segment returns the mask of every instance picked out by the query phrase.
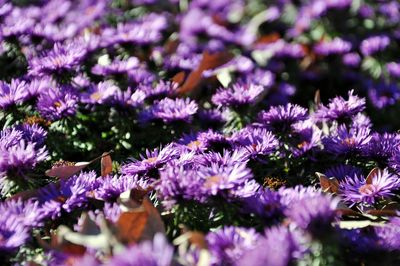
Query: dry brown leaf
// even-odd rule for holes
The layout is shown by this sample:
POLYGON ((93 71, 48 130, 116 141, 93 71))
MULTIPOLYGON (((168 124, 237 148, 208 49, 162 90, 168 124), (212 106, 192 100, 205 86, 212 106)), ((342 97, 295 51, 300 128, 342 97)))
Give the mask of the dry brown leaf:
POLYGON ((106 176, 112 172, 112 161, 111 157, 109 153, 104 153, 102 154, 101 163, 101 176, 106 176))
POLYGON ((326 192, 335 193, 337 193, 339 188, 339 183, 337 179, 333 177, 329 178, 324 175, 325 174, 319 173, 317 171, 316 175, 318 176, 322 190, 326 192))

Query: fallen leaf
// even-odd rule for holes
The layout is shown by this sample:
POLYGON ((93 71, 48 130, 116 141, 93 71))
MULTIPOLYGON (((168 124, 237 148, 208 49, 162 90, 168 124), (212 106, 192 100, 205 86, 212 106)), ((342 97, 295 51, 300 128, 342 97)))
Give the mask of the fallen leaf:
POLYGON ((203 71, 215 68, 225 64, 233 58, 232 54, 225 51, 211 54, 207 51, 205 51, 202 56, 199 66, 190 73, 187 78, 183 84, 178 90, 178 94, 183 94, 188 93, 194 91, 203 79, 202 75, 203 71))
POLYGON ((339 188, 339 183, 337 179, 333 177, 329 178, 324 175, 324 174, 316 172, 316 174, 319 179, 321 187, 324 192, 337 193, 339 188))
MULTIPOLYGON (((165 229, 164 224, 158 211, 146 195, 150 191, 148 190, 134 189, 130 191, 129 199, 124 198, 120 200, 123 201, 125 206, 137 206, 121 214, 116 224, 115 223, 118 239, 125 244, 136 243, 143 240, 151 240, 157 232, 165 233, 165 229)), ((126 198, 126 195, 122 196, 126 198)))
POLYGON ((99 159, 109 155, 112 151, 105 153, 104 154, 88 162, 77 162, 77 163, 62 161, 57 163, 50 169, 45 172, 46 175, 50 177, 57 177, 61 179, 67 178, 77 173, 95 161, 99 159))
POLYGON ((179 72, 172 77, 171 80, 176 83, 180 86, 184 83, 186 75, 184 71, 180 71, 182 72, 179 72))
POLYGON ((112 161, 111 157, 109 153, 104 153, 102 154, 101 163, 101 176, 106 176, 112 172, 112 161))

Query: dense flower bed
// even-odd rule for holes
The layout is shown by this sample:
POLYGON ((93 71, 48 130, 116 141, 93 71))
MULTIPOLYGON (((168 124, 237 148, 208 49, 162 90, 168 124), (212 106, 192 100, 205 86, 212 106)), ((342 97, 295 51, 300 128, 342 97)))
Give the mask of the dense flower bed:
POLYGON ((101 1, 83 0, 0 0, 0 260, 2 265, 287 265, 400 265, 400 149, 399 90, 400 68, 400 5, 399 1, 302 0, 298 1, 226 0, 105 0, 101 1))

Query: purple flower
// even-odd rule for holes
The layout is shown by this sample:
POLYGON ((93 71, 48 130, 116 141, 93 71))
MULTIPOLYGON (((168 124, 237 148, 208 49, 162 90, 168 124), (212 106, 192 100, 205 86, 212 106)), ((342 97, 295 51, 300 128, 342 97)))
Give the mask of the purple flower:
POLYGON ((82 44, 82 43, 76 41, 64 45, 60 43, 56 43, 51 51, 50 51, 41 57, 37 58, 33 58, 30 62, 30 72, 32 75, 53 74, 61 74, 67 72, 74 71, 78 69, 80 63, 86 55, 86 50, 82 44))
POLYGON ((311 119, 307 119, 309 120, 300 121, 292 125, 292 131, 290 135, 291 137, 289 141, 293 143, 289 148, 295 157, 299 157, 303 155, 307 152, 318 146, 320 144, 321 138, 322 133, 320 129, 315 126, 311 119))
POLYGON ((166 240, 164 236, 160 234, 155 234, 153 241, 146 241, 130 247, 120 253, 116 255, 109 261, 108 265, 131 266, 145 266, 149 265, 160 266, 168 266, 172 264, 173 254, 173 247, 169 245, 168 241, 166 240))
POLYGON ((122 24, 118 24, 116 29, 110 28, 103 33, 103 38, 107 44, 111 45, 118 44, 130 43, 142 45, 151 44, 157 42, 161 39, 162 35, 162 31, 167 27, 167 20, 165 16, 156 13, 152 13, 145 16, 140 19, 130 23, 122 24))
POLYGON ((387 70, 391 76, 396 78, 400 78, 400 63, 392 62, 391 62, 387 64, 386 67, 387 70))
POLYGON ((325 175, 328 177, 334 177, 339 180, 343 180, 344 178, 348 177, 352 178, 358 175, 361 175, 362 172, 360 168, 350 165, 341 164, 330 168, 325 171, 325 175))
POLYGON ((390 44, 390 38, 387 36, 382 35, 380 36, 373 36, 363 40, 360 45, 360 49, 361 53, 365 56, 369 56, 377 52, 382 51, 390 44))
POLYGON ((344 40, 340 38, 337 37, 330 41, 326 41, 318 43, 314 48, 314 50, 317 54, 326 56, 336 54, 342 54, 350 51, 351 49, 351 43, 344 40))
POLYGON ((196 165, 192 168, 187 168, 173 164, 168 164, 160 173, 160 177, 161 183, 157 186, 164 201, 163 204, 170 208, 176 201, 183 199, 186 200, 195 200, 200 202, 204 202, 211 197, 218 194, 228 199, 235 198, 244 198, 252 196, 258 190, 259 186, 252 177, 251 171, 247 168, 245 163, 238 163, 232 166, 220 166, 216 164, 209 166, 196 165))
POLYGON ((121 167, 121 173, 127 175, 145 174, 150 172, 151 170, 155 170, 159 168, 169 161, 177 157, 179 151, 175 149, 173 145, 171 144, 163 148, 157 149, 152 151, 146 150, 146 156, 141 155, 141 160, 132 159, 132 162, 126 164, 121 167))
POLYGON ((213 165, 226 166, 233 166, 239 163, 247 163, 248 161, 248 157, 247 152, 243 149, 236 149, 232 151, 226 150, 225 150, 221 153, 215 152, 211 152, 203 154, 198 155, 195 159, 195 162, 205 166, 209 167, 213 165))
POLYGON ((220 88, 212 97, 212 102, 219 106, 227 106, 240 107, 238 106, 253 104, 260 100, 260 96, 261 98, 265 89, 263 86, 250 83, 251 84, 247 84, 237 83, 228 88, 220 88))
POLYGON ((385 108, 386 106, 395 105, 398 101, 400 98, 400 93, 399 88, 395 82, 385 83, 387 82, 382 81, 381 82, 375 83, 371 83, 367 85, 368 91, 368 96, 371 102, 376 108, 381 109, 385 108))
POLYGON ((46 149, 43 145, 43 141, 46 134, 42 129, 37 126, 31 126, 25 125, 6 129, 0 132, 0 172, 15 171, 23 176, 22 173, 25 169, 30 169, 36 166, 36 164, 47 159, 48 154, 46 149))
POLYGON ((140 65, 139 59, 135 57, 131 57, 126 60, 122 61, 123 60, 116 59, 112 62, 109 64, 98 64, 93 67, 91 71, 93 74, 106 76, 108 75, 112 75, 123 74, 131 70, 138 68, 140 65))
POLYGON ((370 130, 369 128, 352 128, 348 130, 345 125, 340 125, 336 133, 332 136, 328 136, 322 139, 324 146, 325 151, 338 155, 341 155, 354 153, 356 154, 362 152, 366 148, 368 144, 371 139, 370 130))
POLYGON ((178 88, 178 84, 174 82, 167 82, 161 81, 154 87, 150 85, 139 85, 138 90, 142 91, 146 96, 146 100, 149 101, 153 101, 156 99, 162 99, 166 97, 171 96, 176 92, 178 88))
POLYGON ((196 102, 189 99, 190 98, 180 99, 176 99, 174 100, 169 98, 165 98, 155 103, 149 110, 144 111, 141 115, 141 119, 145 122, 158 119, 164 121, 165 123, 169 123, 178 121, 182 121, 189 122, 192 120, 192 116, 197 112, 198 106, 196 102))
POLYGON ((230 148, 231 146, 230 140, 224 134, 211 130, 213 129, 206 130, 208 131, 198 133, 198 135, 197 139, 200 143, 205 144, 203 145, 209 149, 220 150, 221 150, 225 148, 230 148))
POLYGON ((281 197, 279 193, 268 189, 262 189, 257 192, 254 196, 244 199, 243 212, 248 213, 255 213, 259 217, 265 218, 266 220, 270 221, 272 217, 280 217, 283 213, 283 206, 281 203, 281 197))
POLYGON ((374 175, 372 177, 371 181, 369 182, 362 176, 346 177, 340 184, 339 191, 339 195, 347 202, 352 205, 359 203, 363 203, 371 205, 375 203, 377 200, 390 197, 395 195, 394 191, 396 191, 400 186, 400 179, 396 176, 389 173, 387 169, 382 170, 384 171, 379 171, 374 175))
POLYGON ((8 84, 2 81, 0 81, 0 108, 5 109, 13 105, 20 104, 21 104, 29 98, 29 92, 27 88, 28 87, 26 82, 25 81, 17 80, 12 80, 10 84, 8 84))
POLYGON ((29 231, 34 227, 40 226, 42 221, 42 217, 39 213, 38 203, 31 201, 24 202, 20 200, 9 200, 5 202, 0 203, 0 210, 2 214, 0 217, 0 250, 3 252, 8 252, 13 251, 21 246, 26 243, 29 238, 29 231))
POLYGON ((290 129, 291 125, 299 121, 307 119, 307 109, 295 104, 288 103, 287 105, 273 106, 267 111, 260 112, 259 117, 259 121, 269 129, 275 133, 284 132, 290 129))
POLYGON ((141 188, 146 189, 150 184, 146 181, 138 178, 138 176, 128 175, 122 175, 120 176, 116 175, 114 176, 109 176, 103 177, 98 180, 98 187, 95 189, 94 194, 96 198, 109 201, 110 200, 114 200, 118 198, 120 194, 131 189, 136 188, 141 188))
POLYGON ((246 252, 254 248, 256 245, 259 236, 253 228, 248 229, 239 227, 229 226, 207 234, 206 238, 209 250, 213 256, 212 259, 212 265, 234 265, 241 256, 246 252))
POLYGON ((400 249, 400 218, 398 217, 392 217, 389 222, 385 224, 381 227, 375 227, 375 232, 378 238, 378 243, 383 247, 388 250, 392 251, 393 250, 399 251, 400 249))
POLYGON ((275 151, 279 143, 275 136, 269 131, 265 129, 261 128, 244 128, 231 139, 237 144, 237 146, 245 149, 247 153, 250 157, 254 158, 261 155, 266 156, 264 155, 269 155, 275 151))
POLYGON ((260 238, 255 248, 249 251, 247 251, 237 263, 237 265, 269 266, 283 266, 290 265, 292 260, 296 258, 296 254, 300 250, 299 245, 299 241, 295 235, 287 228, 283 226, 277 226, 266 230, 265 233, 265 237, 260 238))
POLYGON ((387 164, 389 159, 397 152, 400 145, 400 135, 398 134, 382 133, 384 134, 374 133, 372 136, 371 140, 368 144, 364 151, 365 155, 379 163, 387 164))
POLYGON ((342 60, 345 65, 351 67, 356 67, 360 65, 361 59, 358 53, 348 53, 343 55, 342 60))
POLYGON ((117 86, 110 81, 103 81, 105 82, 101 82, 94 86, 91 86, 89 90, 86 94, 84 94, 81 100, 81 101, 85 103, 96 104, 104 104, 112 102, 112 101, 116 95, 120 90, 117 86))
POLYGON ((7 216, 4 212, 0 219, 0 239, 1 237, 0 248, 1 252, 10 252, 15 250, 25 244, 29 238, 29 229, 22 223, 20 219, 12 216, 7 216))
POLYGON ((76 113, 77 105, 77 97, 70 87, 62 87, 60 88, 50 88, 41 92, 37 102, 37 109, 41 115, 47 119, 52 120, 56 120, 70 116, 72 116, 76 113))
POLYGON ((294 222, 301 228, 309 231, 314 235, 324 234, 336 217, 336 213, 335 210, 339 201, 338 199, 333 199, 327 195, 314 195, 310 196, 306 196, 297 201, 293 201, 287 208, 284 212, 288 218, 289 218, 294 222))
POLYGON ((340 121, 346 118, 350 118, 357 114, 365 109, 365 99, 361 98, 356 95, 353 95, 353 90, 348 92, 348 100, 346 100, 340 96, 333 98, 330 102, 327 107, 323 105, 320 105, 319 108, 314 115, 317 120, 324 120, 329 121, 336 120, 340 121))
POLYGON ((239 163, 233 166, 221 167, 218 165, 212 165, 211 167, 198 169, 198 173, 197 173, 203 182, 201 190, 202 190, 204 194, 212 195, 216 195, 220 193, 224 196, 224 192, 227 192, 228 199, 230 195, 246 198, 245 197, 252 196, 259 187, 254 181, 252 173, 250 169, 245 166, 247 165, 243 163, 239 163))
POLYGON ((71 213, 75 209, 86 205, 87 201, 87 193, 95 189, 98 185, 96 180, 97 176, 94 172, 89 172, 87 173, 81 173, 70 178, 61 180, 60 184, 51 183, 45 187, 39 189, 38 201, 40 202, 40 214, 47 218, 55 219, 61 216, 63 212, 71 213))
POLYGON ((157 190, 161 197, 163 205, 168 209, 171 209, 178 201, 183 200, 195 200, 201 202, 205 202, 207 198, 207 195, 203 195, 202 192, 203 179, 198 175, 196 170, 192 169, 191 168, 187 169, 183 166, 177 165, 170 162, 160 173, 160 182, 157 186, 157 190))
POLYGON ((363 114, 363 113, 359 113, 353 117, 352 118, 352 123, 351 128, 370 128, 372 127, 372 123, 369 117, 363 114))

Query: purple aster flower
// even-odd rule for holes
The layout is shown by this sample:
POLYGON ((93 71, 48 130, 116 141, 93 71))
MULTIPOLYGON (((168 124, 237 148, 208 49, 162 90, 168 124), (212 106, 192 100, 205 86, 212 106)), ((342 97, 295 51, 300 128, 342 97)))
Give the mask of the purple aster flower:
POLYGON ((215 164, 208 166, 195 165, 198 167, 185 169, 185 167, 172 164, 167 165, 160 173, 160 178, 161 182, 158 186, 158 190, 163 200, 163 204, 167 207, 171 207, 177 201, 182 199, 187 200, 195 200, 200 202, 204 202, 211 197, 218 194, 228 199, 235 198, 244 198, 252 196, 259 188, 259 186, 252 177, 251 171, 247 168, 245 163, 238 163, 232 166, 222 166, 215 164))
POLYGON ((98 64, 93 67, 91 71, 93 74, 106 76, 108 75, 112 75, 123 74, 131 70, 138 68, 140 65, 139 59, 135 57, 131 57, 126 60, 122 61, 123 60, 116 59, 112 62, 109 64, 98 64))
POLYGON ((347 118, 350 118, 365 109, 365 99, 361 98, 356 95, 353 95, 353 90, 348 92, 348 100, 346 100, 340 96, 336 97, 331 100, 327 107, 323 105, 320 105, 318 110, 316 111, 314 115, 317 120, 328 120, 326 121, 338 120, 340 121, 347 118))
POLYGON ((315 53, 317 54, 326 56, 336 54, 342 54, 350 51, 351 49, 351 43, 344 40, 340 38, 337 37, 332 40, 328 41, 324 41, 317 44, 314 48, 315 53))
POLYGON ((167 240, 163 235, 158 233, 154 237, 153 241, 146 241, 130 247, 120 253, 116 255, 109 261, 109 265, 130 266, 144 266, 148 265, 161 266, 168 266, 172 264, 173 256, 173 247, 169 244, 167 240))
POLYGON ((216 195, 220 193, 223 195, 225 194, 229 198, 231 195, 245 198, 254 195, 255 191, 260 187, 255 183, 249 181, 254 181, 252 173, 250 169, 246 167, 246 164, 242 163, 238 163, 233 166, 221 167, 218 165, 212 165, 211 167, 203 168, 198 169, 198 174, 203 181, 202 187, 201 189, 204 194, 209 195, 216 195))
POLYGON ((361 59, 358 53, 346 53, 348 54, 344 54, 342 58, 343 64, 350 67, 358 67, 361 61, 361 59))
POLYGON ((197 140, 209 149, 218 150, 220 150, 231 147, 231 143, 229 139, 224 134, 211 130, 213 129, 206 130, 208 131, 198 133, 198 135, 197 140))
POLYGON ((270 221, 272 217, 277 217, 282 216, 284 207, 281 203, 281 197, 279 193, 268 189, 260 189, 254 196, 244 199, 244 203, 243 212, 248 213, 254 213, 258 216, 270 221))
POLYGON ((353 117, 351 123, 351 128, 370 128, 372 127, 372 123, 369 117, 361 113, 359 113, 353 117))
POLYGON ((378 238, 378 243, 383 247, 388 250, 394 250, 399 251, 400 249, 400 218, 398 217, 392 217, 389 222, 385 224, 381 227, 375 227, 375 232, 378 238))
POLYGON ((46 134, 43 129, 37 126, 22 125, 11 128, 7 128, 0 132, 0 172, 15 171, 23 176, 22 172, 26 169, 30 169, 36 166, 36 164, 47 159, 48 154, 46 148, 42 145, 46 134))
POLYGON ((29 230, 21 221, 21 220, 16 217, 12 216, 8 216, 4 212, 0 219, 0 236, 1 240, 0 243, 0 248, 1 252, 11 252, 17 249, 26 243, 29 238, 29 230))
POLYGON ((13 7, 13 5, 12 4, 7 2, 7 0, 1 0, 0 3, 0 18, 5 16, 12 11, 13 7))
POLYGON ((259 85, 264 86, 265 90, 271 87, 274 83, 275 75, 271 72, 270 71, 257 68, 244 76, 241 80, 242 83, 247 84, 259 85))
POLYGON ((284 132, 290 129, 291 125, 299 121, 307 119, 307 109, 295 104, 288 103, 287 105, 273 106, 267 111, 263 111, 259 113, 259 121, 269 129, 275 133, 284 132))
POLYGON ((380 36, 373 36, 363 40, 360 45, 360 49, 361 53, 365 56, 369 56, 377 52, 382 51, 387 47, 389 46, 390 42, 390 38, 387 36, 382 35, 380 36))
POLYGON ((212 102, 217 105, 222 106, 229 106, 240 107, 238 106, 253 104, 259 101, 262 96, 265 89, 263 86, 250 83, 251 84, 247 84, 237 83, 228 88, 220 88, 212 97, 212 102))
POLYGON ((160 173, 160 182, 157 186, 157 190, 159 193, 162 200, 162 204, 168 209, 171 209, 178 201, 183 200, 195 200, 201 202, 206 202, 207 196, 202 194, 203 179, 197 174, 197 170, 174 164, 175 163, 169 163, 160 173))
POLYGON ((362 176, 346 177, 343 181, 339 183, 339 195, 347 202, 352 205, 360 203, 364 203, 370 205, 374 204, 377 200, 390 197, 395 195, 395 191, 400 187, 400 179, 396 176, 389 173, 387 169, 382 170, 384 171, 378 171, 372 176, 371 180, 367 180, 362 176))
POLYGON ((370 130, 369 128, 352 128, 348 130, 345 125, 340 125, 336 133, 332 136, 327 136, 322 139, 324 146, 325 151, 338 155, 342 155, 347 154, 356 153, 356 154, 361 152, 366 148, 368 144, 371 139, 370 130))
POLYGON ((87 194, 93 190, 98 186, 96 179, 97 177, 94 171, 86 173, 82 173, 74 176, 68 179, 64 179, 60 181, 60 184, 51 183, 45 187, 41 188, 37 197, 40 204, 40 214, 47 218, 55 219, 61 216, 63 212, 71 213, 75 209, 86 205, 87 201, 87 194))
POLYGON ((78 69, 80 63, 86 55, 86 50, 80 42, 72 42, 64 45, 59 43, 56 43, 51 51, 39 58, 33 58, 30 62, 30 72, 32 75, 51 74, 61 74, 67 72, 74 71, 78 69))
POLYGON ((145 122, 153 120, 161 120, 165 122, 165 123, 169 123, 179 121, 189 122, 192 120, 192 116, 197 112, 198 106, 196 102, 189 99, 190 98, 180 99, 176 99, 174 100, 169 98, 165 98, 155 103, 150 109, 149 109, 141 113, 141 119, 145 122))
POLYGON ((245 165, 248 161, 248 156, 246 150, 242 149, 236 149, 232 151, 226 150, 225 150, 221 153, 215 152, 211 152, 198 155, 195 159, 195 162, 202 165, 209 167, 213 165, 226 166, 233 166, 239 163, 245 163, 245 165))
POLYGON ((138 90, 143 91, 146 96, 146 100, 149 101, 153 101, 157 99, 162 99, 166 97, 171 96, 177 91, 179 84, 178 84, 174 82, 165 81, 161 81, 154 87, 150 85, 140 85, 138 86, 138 90))
POLYGON ((354 177, 362 174, 362 170, 359 168, 351 165, 341 164, 330 168, 325 171, 325 175, 328 177, 334 177, 339 180, 342 180, 347 177, 353 178, 354 177))
POLYGON ((258 242, 255 248, 249 251, 247 251, 237 263, 237 265, 269 266, 283 266, 290 265, 293 260, 297 257, 297 254, 300 249, 299 245, 299 241, 295 235, 287 228, 283 226, 276 226, 278 227, 273 227, 265 231, 265 237, 259 238, 258 242))
POLYGON ((98 186, 94 192, 95 197, 99 199, 106 200, 108 201, 117 199, 120 195, 122 193, 131 189, 136 188, 141 188, 145 189, 149 186, 149 182, 141 179, 136 175, 135 176, 131 175, 122 175, 120 176, 116 175, 114 176, 109 176, 103 177, 98 180, 98 186))
POLYGON ((319 128, 315 126, 311 119, 307 119, 309 120, 300 121, 292 125, 292 129, 291 136, 289 142, 293 143, 289 148, 295 157, 299 157, 303 155, 307 152, 320 145, 321 138, 322 132, 319 128))
POLYGON ((156 170, 164 165, 164 164, 178 156, 178 152, 172 144, 170 144, 163 148, 153 150, 153 151, 146 150, 146 156, 140 155, 141 160, 132 159, 132 162, 126 164, 121 167, 121 173, 125 175, 129 175, 144 174, 148 173, 153 170, 156 170))
POLYGON ((299 59, 304 57, 305 53, 303 48, 300 44, 296 43, 288 43, 282 40, 280 40, 275 43, 280 44, 281 44, 281 46, 277 45, 277 49, 273 56, 277 58, 288 58, 299 59))
POLYGON ((293 201, 287 208, 284 212, 288 218, 289 218, 294 222, 301 228, 310 231, 313 235, 317 235, 324 234, 330 227, 336 216, 335 210, 339 201, 338 199, 333 199, 328 195, 314 195, 312 196, 306 196, 297 201, 293 201))
POLYGON ((112 82, 110 81, 103 81, 105 82, 101 82, 94 86, 91 86, 86 94, 83 94, 81 101, 85 103, 96 104, 101 104, 110 103, 120 89, 112 82))
POLYGON ((283 187, 278 190, 278 192, 281 197, 281 203, 286 207, 290 206, 292 203, 300 200, 307 197, 316 197, 323 194, 321 190, 317 190, 313 187, 309 186, 310 187, 304 187, 300 185, 292 188, 287 188, 283 187))
POLYGON ((266 156, 264 155, 269 155, 275 151, 279 143, 275 136, 269 131, 265 129, 261 128, 244 128, 231 139, 237 144, 238 147, 244 148, 250 157, 255 158, 261 155, 266 156))
POLYGON ((376 108, 381 109, 385 108, 386 106, 395 105, 400 98, 400 93, 398 85, 394 82, 387 83, 383 81, 380 81, 382 82, 368 84, 367 89, 368 87, 368 96, 371 102, 376 108))
POLYGON ((53 121, 58 120, 62 118, 75 115, 77 107, 77 97, 71 88, 67 87, 62 87, 60 88, 50 88, 47 90, 43 90, 38 99, 37 104, 37 109, 41 115, 45 118, 53 121))
POLYGON ((400 63, 392 62, 391 62, 386 65, 386 68, 388 72, 391 76, 396 78, 400 78, 400 63))
POLYGON ((39 212, 39 208, 38 203, 31 200, 24 202, 20 199, 16 200, 10 200, 0 203, 0 210, 2 214, 0 218, 0 249, 2 252, 7 251, 11 251, 16 249, 24 244, 28 240, 29 236, 29 232, 33 227, 37 227, 42 225, 42 217, 39 212))
POLYGON ((248 229, 239 227, 229 226, 228 227, 224 227, 216 231, 208 233, 206 237, 207 242, 209 251, 213 255, 212 260, 212 265, 235 265, 238 259, 246 252, 254 248, 256 245, 259 236, 253 228, 248 229))
POLYGON ((5 109, 13 105, 20 104, 21 104, 29 98, 29 93, 27 87, 27 83, 24 81, 16 80, 12 80, 10 84, 8 84, 2 81, 0 81, 0 108, 5 109))
POLYGON ((163 15, 152 13, 145 16, 140 19, 130 23, 122 24, 118 24, 116 29, 112 28, 107 29, 103 33, 103 39, 106 40, 109 45, 118 44, 130 43, 142 45, 150 44, 158 42, 162 37, 162 32, 167 26, 167 18, 163 15))
POLYGON ((181 150, 183 151, 187 151, 187 150, 196 152, 205 151, 207 148, 207 146, 202 142, 198 140, 198 133, 193 133, 193 132, 189 134, 184 134, 177 142, 177 148, 183 149, 181 150))
POLYGON ((364 151, 365 155, 379 163, 387 165, 389 159, 397 152, 400 145, 400 135, 398 134, 382 133, 384 134, 374 133, 372 136, 371 140, 368 144, 364 151))
POLYGON ((40 214, 39 202, 30 200, 24 202, 20 199, 15 200, 8 200, 0 204, 0 210, 3 215, 9 218, 12 217, 19 221, 28 228, 38 227, 42 225, 43 218, 40 214))

